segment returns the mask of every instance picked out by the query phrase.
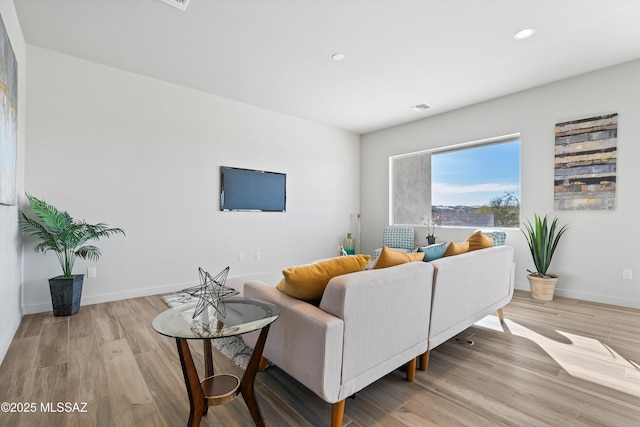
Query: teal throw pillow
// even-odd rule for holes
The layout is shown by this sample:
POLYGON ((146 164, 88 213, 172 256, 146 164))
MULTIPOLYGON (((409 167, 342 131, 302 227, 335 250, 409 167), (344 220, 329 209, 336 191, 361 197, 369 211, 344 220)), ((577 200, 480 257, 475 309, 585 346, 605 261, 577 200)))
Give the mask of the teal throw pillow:
POLYGON ((444 254, 449 245, 449 242, 443 242, 423 247, 419 247, 416 251, 425 253, 424 260, 426 262, 432 261, 443 257, 444 254))

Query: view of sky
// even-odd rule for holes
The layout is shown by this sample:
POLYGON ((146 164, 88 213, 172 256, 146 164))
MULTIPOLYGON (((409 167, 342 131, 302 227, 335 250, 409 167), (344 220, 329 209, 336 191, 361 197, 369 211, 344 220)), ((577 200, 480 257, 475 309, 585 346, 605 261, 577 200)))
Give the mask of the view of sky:
POLYGON ((501 196, 506 192, 510 192, 520 200, 520 141, 498 144, 431 155, 432 194, 432 204, 449 206, 456 205, 474 206, 479 205, 487 205, 491 199, 501 196))

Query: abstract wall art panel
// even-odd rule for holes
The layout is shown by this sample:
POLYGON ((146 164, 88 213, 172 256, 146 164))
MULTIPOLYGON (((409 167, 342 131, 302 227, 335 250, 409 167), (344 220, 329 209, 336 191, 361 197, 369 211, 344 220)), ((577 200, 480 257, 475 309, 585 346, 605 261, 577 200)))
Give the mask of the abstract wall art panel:
POLYGON ((616 201, 616 171, 618 113, 555 124, 554 209, 559 210, 610 210, 615 209, 616 201))
POLYGON ((9 205, 15 205, 16 197, 16 168, 17 146, 17 62, 3 22, 0 16, 0 135, 0 204, 9 205))

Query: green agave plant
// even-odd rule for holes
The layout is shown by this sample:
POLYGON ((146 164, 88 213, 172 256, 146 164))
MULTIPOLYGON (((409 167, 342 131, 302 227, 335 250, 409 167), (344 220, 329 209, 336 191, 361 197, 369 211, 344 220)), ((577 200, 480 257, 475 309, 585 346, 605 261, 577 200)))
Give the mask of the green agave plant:
POLYGON ((542 218, 534 213, 534 225, 528 221, 524 224, 525 230, 521 230, 525 236, 531 252, 537 272, 528 271, 533 275, 547 278, 552 276, 546 274, 560 239, 567 229, 566 225, 559 228, 557 223, 558 219, 557 217, 550 221, 547 214, 542 218))
POLYGON ((40 242, 35 246, 35 251, 45 253, 49 251, 55 251, 63 271, 63 277, 72 277, 72 271, 74 263, 77 257, 83 259, 98 260, 101 254, 100 249, 93 245, 86 243, 92 240, 98 240, 103 237, 108 237, 114 234, 125 234, 121 228, 109 228, 105 223, 91 224, 74 219, 66 212, 61 212, 56 208, 29 194, 25 194, 37 218, 30 218, 20 209, 19 214, 20 229, 25 233, 38 238, 40 242))

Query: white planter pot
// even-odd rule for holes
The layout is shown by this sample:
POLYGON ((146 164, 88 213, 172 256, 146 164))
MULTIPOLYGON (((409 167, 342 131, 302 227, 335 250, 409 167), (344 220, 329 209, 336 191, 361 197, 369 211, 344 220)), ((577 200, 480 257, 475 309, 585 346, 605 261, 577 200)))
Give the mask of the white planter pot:
POLYGON ((536 300, 545 301, 549 301, 553 300, 555 289, 556 284, 558 280, 558 276, 554 276, 547 278, 539 277, 532 275, 528 275, 531 291, 531 297, 536 300))

